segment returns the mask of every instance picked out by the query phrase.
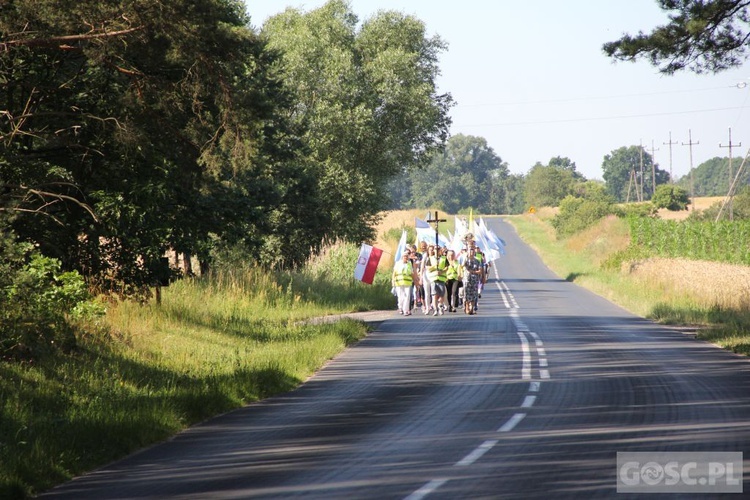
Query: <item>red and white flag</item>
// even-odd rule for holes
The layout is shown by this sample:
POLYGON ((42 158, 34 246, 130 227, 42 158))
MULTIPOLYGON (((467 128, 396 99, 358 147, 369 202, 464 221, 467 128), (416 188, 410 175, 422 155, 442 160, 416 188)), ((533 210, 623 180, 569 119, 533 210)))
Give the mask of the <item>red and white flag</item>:
POLYGON ((378 265, 380 259, 383 251, 379 249, 366 244, 362 244, 354 273, 355 278, 367 284, 372 284, 378 265))

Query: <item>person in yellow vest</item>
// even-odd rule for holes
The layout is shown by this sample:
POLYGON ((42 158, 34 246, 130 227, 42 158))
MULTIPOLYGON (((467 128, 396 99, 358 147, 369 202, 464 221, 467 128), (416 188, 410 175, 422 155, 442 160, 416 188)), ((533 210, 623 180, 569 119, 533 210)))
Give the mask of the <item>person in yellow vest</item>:
POLYGON ((431 248, 428 260, 425 264, 427 275, 430 282, 432 301, 433 316, 442 315, 446 306, 446 272, 448 268, 448 260, 442 253, 442 248, 438 245, 431 248))
POLYGON ((462 285, 462 278, 463 270, 454 250, 449 249, 446 255, 448 262, 448 267, 446 271, 446 286, 448 311, 452 312, 456 312, 456 308, 459 304, 459 289, 462 285))
POLYGON ((417 274, 412 263, 410 250, 404 250, 400 261, 394 264, 392 276, 392 286, 395 288, 398 302, 399 313, 406 316, 411 315, 411 294, 412 286, 418 283, 417 274))

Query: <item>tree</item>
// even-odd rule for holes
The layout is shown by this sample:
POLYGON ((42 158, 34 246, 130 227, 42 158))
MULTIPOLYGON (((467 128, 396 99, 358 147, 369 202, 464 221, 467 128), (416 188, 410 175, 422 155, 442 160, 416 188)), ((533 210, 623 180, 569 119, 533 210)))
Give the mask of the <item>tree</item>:
POLYGON ((522 174, 510 174, 504 179, 498 182, 494 182, 492 187, 490 205, 492 209, 489 213, 510 214, 520 214, 526 209, 524 196, 525 176, 522 174))
POLYGON ((565 171, 570 171, 573 175, 574 180, 585 180, 583 175, 579 173, 576 169, 576 164, 570 158, 557 156, 550 159, 547 166, 553 167, 565 171))
POLYGON ((603 182, 596 180, 591 180, 578 183, 574 186, 574 196, 576 197, 594 201, 605 201, 609 203, 614 203, 615 201, 613 197, 607 192, 606 186, 603 182))
POLYGON ((59 258, 66 269, 77 269, 104 288, 133 291, 152 284, 161 272, 161 257, 168 246, 206 258, 214 239, 244 239, 259 247, 265 236, 274 231, 270 217, 285 200, 285 186, 293 169, 280 170, 280 161, 270 159, 278 143, 290 144, 291 128, 285 125, 276 103, 285 102, 279 82, 268 74, 270 54, 250 28, 241 3, 235 0, 197 0, 188 6, 176 0, 147 3, 134 0, 104 3, 92 0, 67 3, 18 0, 0 7, 0 30, 3 34, 0 70, 5 117, 0 128, 5 147, 0 155, 0 210, 17 214, 13 226, 20 240, 34 242, 45 255, 59 258))
POLYGON ((261 29, 270 46, 280 54, 279 72, 288 88, 296 95, 297 104, 290 114, 290 120, 307 130, 302 138, 308 149, 305 160, 315 172, 320 198, 320 209, 331 217, 327 235, 357 241, 372 237, 372 226, 378 214, 386 205, 388 181, 405 169, 425 165, 446 140, 450 121, 448 113, 453 101, 449 94, 437 95, 435 82, 438 72, 438 54, 446 47, 439 37, 427 38, 424 24, 416 18, 399 13, 382 11, 364 22, 358 32, 358 19, 344 0, 331 0, 320 8, 306 13, 291 9, 269 19, 261 29))
POLYGON ((412 190, 416 207, 424 208, 435 207, 450 213, 457 213, 463 209, 471 207, 483 213, 491 213, 495 211, 490 203, 493 186, 503 181, 508 175, 507 167, 483 138, 459 134, 449 139, 444 152, 435 153, 430 164, 423 170, 414 170, 411 175, 412 190))
POLYGON ((656 185, 668 182, 668 173, 653 165, 653 158, 640 146, 631 146, 620 148, 605 156, 602 164, 603 178, 606 184, 607 192, 620 202, 628 201, 637 201, 641 199, 641 195, 646 200, 652 198, 654 181, 652 172, 656 172, 656 185))
POLYGON ((528 206, 557 206, 562 199, 573 193, 574 187, 579 177, 575 171, 575 164, 568 159, 558 157, 551 159, 549 164, 545 166, 538 162, 534 165, 527 175, 524 185, 524 196, 528 206))
MULTIPOLYGON (((693 168, 692 177, 693 188, 696 196, 724 196, 728 194, 730 186, 737 174, 738 170, 742 163, 741 159, 734 159, 731 172, 732 174, 730 179, 729 157, 714 157, 693 168)), ((691 193, 691 174, 688 173, 677 180, 675 184, 691 193)), ((746 165, 741 172, 737 183, 737 187, 747 185, 750 181, 750 171, 746 165)))
POLYGON ((744 0, 656 0, 661 9, 670 12, 668 24, 656 28, 649 34, 639 32, 636 36, 625 34, 619 39, 602 45, 604 52, 609 56, 619 60, 634 61, 640 58, 646 58, 653 65, 659 67, 660 73, 671 74, 686 69, 697 73, 710 72, 714 73, 741 65, 747 56, 750 45, 750 14, 748 10, 750 3, 744 0))
POLYGON ((414 205, 412 191, 412 181, 410 171, 404 168, 402 172, 388 181, 387 193, 388 199, 387 209, 391 210, 410 209, 415 208, 414 205))

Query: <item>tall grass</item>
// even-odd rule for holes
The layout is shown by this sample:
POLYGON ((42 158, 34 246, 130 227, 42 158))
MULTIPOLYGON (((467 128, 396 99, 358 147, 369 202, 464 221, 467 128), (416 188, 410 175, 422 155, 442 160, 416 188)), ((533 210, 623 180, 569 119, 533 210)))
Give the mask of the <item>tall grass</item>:
POLYGON ((196 422, 256 400, 294 388, 337 353, 366 334, 366 325, 348 319, 332 324, 306 324, 298 320, 332 313, 392 307, 389 277, 381 272, 374 285, 364 285, 352 277, 359 247, 334 243, 302 269, 287 273, 270 273, 255 267, 221 269, 207 278, 182 280, 163 290, 161 306, 154 303, 144 306, 128 302, 111 304, 103 322, 78 331, 76 350, 68 354, 58 353, 26 363, 0 362, 0 498, 25 498, 92 468, 159 441, 196 422))

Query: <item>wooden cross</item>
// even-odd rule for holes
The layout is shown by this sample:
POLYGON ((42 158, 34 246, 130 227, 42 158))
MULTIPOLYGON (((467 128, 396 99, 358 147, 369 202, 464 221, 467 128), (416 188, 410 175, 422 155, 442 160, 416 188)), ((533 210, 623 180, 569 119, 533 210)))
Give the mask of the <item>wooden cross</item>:
POLYGON ((431 218, 431 214, 432 213, 428 212, 426 222, 431 223, 435 223, 435 244, 438 245, 439 226, 439 222, 445 222, 448 220, 446 219, 439 219, 438 216, 438 211, 436 211, 435 214, 435 218, 433 219, 431 218))

